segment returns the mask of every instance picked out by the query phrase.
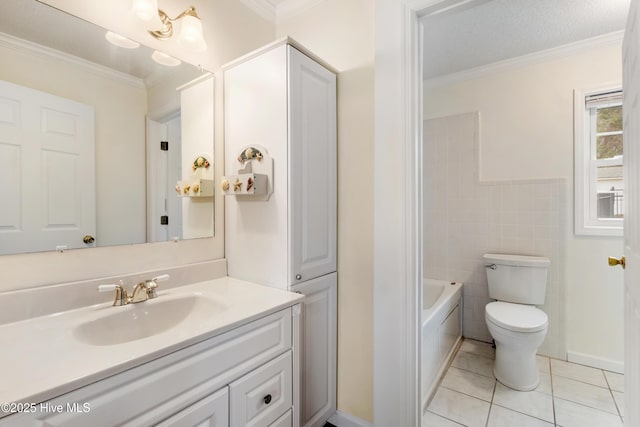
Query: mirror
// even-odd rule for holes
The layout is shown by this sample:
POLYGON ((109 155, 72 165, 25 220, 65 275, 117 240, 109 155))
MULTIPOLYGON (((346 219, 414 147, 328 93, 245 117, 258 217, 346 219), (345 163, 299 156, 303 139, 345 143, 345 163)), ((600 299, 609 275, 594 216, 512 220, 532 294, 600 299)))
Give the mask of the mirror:
POLYGON ((2 0, 0 8, 0 140, 0 254, 6 254, 140 243, 213 236, 213 75, 189 64, 162 65, 152 59, 168 64, 175 59, 141 45, 131 50, 107 42, 105 29, 34 0, 2 0))

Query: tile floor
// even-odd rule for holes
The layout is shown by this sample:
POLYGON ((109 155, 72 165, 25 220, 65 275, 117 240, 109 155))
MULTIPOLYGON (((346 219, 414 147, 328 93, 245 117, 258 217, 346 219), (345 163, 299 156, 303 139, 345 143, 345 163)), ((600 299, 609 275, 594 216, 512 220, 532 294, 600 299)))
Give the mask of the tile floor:
POLYGON ((495 380, 492 373, 495 350, 488 344, 472 340, 464 340, 450 367, 444 377, 423 418, 422 427, 551 427, 555 426, 570 427, 622 427, 624 392, 623 375, 537 355, 540 384, 534 391, 520 392, 507 388, 495 380))

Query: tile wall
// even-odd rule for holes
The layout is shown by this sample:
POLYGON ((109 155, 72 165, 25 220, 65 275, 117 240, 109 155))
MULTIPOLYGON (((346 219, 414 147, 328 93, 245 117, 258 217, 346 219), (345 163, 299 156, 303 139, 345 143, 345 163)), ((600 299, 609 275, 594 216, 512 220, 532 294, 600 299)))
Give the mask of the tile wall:
POLYGON ((551 264, 545 305, 541 307, 549 316, 549 333, 538 353, 566 359, 565 319, 564 250, 564 238, 568 224, 568 185, 565 179, 487 182, 479 180, 480 149, 480 114, 476 112, 427 120, 424 127, 424 276, 431 278, 464 282, 463 336, 483 341, 491 341, 484 318, 484 307, 490 301, 482 255, 490 252, 545 256, 551 258, 551 264))

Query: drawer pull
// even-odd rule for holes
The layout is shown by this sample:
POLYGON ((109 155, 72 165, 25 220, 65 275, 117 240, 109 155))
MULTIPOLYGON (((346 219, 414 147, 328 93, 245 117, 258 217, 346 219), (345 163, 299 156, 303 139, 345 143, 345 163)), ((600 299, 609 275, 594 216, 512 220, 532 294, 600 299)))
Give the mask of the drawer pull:
POLYGON ((271 394, 269 394, 265 396, 264 399, 265 404, 267 404, 267 405, 272 401, 272 397, 271 394))

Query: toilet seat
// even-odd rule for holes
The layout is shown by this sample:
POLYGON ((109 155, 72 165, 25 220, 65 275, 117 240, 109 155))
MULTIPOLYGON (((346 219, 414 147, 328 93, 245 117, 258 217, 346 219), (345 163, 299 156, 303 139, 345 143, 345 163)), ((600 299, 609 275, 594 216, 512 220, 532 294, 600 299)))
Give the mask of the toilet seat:
POLYGON ((515 332, 524 332, 528 333, 542 331, 548 326, 548 317, 543 311, 533 306, 496 301, 486 305, 485 309, 486 319, 497 326, 515 332))

